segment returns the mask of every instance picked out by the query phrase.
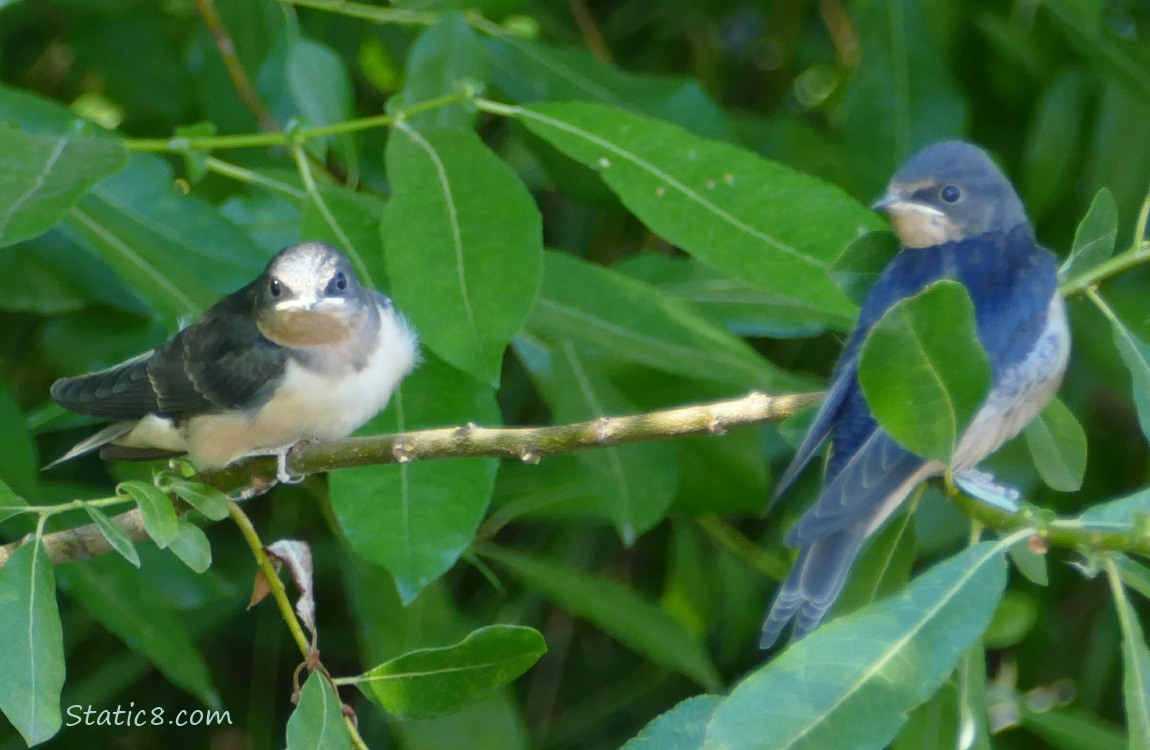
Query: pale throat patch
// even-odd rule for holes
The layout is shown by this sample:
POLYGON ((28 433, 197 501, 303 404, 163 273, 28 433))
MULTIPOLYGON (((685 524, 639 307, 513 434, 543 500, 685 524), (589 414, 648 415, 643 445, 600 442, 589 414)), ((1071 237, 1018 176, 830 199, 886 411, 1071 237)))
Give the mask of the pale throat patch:
POLYGON ((262 311, 257 320, 257 327, 264 336, 271 341, 282 346, 297 347, 337 344, 345 341, 362 326, 367 312, 366 306, 362 306, 352 315, 311 310, 270 310, 262 311))
POLYGON ((962 239, 963 231, 943 214, 935 209, 910 203, 903 203, 889 210, 894 230, 903 246, 910 248, 922 248, 962 239))

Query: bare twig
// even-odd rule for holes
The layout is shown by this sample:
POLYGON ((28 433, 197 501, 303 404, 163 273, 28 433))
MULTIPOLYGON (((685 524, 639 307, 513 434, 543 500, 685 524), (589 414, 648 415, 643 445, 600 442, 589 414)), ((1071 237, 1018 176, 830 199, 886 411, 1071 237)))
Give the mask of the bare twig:
POLYGON ((280 127, 255 90, 237 54, 234 41, 215 8, 213 0, 192 0, 212 36, 219 51, 235 90, 243 102, 255 113, 263 130, 270 132, 278 132, 280 127))
POLYGON ((582 37, 587 47, 600 62, 610 63, 614 62, 612 54, 585 0, 568 0, 572 15, 580 31, 582 37))
MULTIPOLYGON (((497 457, 536 463, 547 455, 653 440, 704 434, 721 434, 734 428, 781 421, 821 399, 822 393, 772 396, 754 392, 737 399, 564 425, 510 428, 492 428, 469 425, 374 436, 303 445, 291 452, 288 469, 299 476, 343 468, 421 460, 466 457, 497 457)), ((219 471, 203 473, 196 478, 225 492, 258 495, 275 485, 276 468, 274 459, 258 458, 243 461, 219 471)), ((45 535, 43 541, 53 563, 88 558, 111 551, 111 547, 94 524, 45 535)), ((139 510, 132 510, 112 518, 135 542, 148 537, 139 510)), ((13 552, 23 541, 0 546, 0 568, 13 552)))

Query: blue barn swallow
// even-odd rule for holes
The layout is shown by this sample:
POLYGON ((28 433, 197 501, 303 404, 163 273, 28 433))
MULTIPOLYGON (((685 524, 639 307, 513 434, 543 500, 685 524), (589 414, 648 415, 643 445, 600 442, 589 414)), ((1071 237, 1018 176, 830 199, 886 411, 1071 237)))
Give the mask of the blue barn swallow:
POLYGON ((165 345, 103 371, 55 381, 50 394, 64 409, 115 422, 74 447, 49 467, 100 448, 101 457, 111 460, 145 460, 187 453, 199 469, 218 469, 249 455, 277 455, 279 479, 288 480, 285 457, 292 446, 302 440, 325 440, 348 436, 384 407, 401 380, 413 369, 417 359, 417 337, 388 297, 360 285, 346 256, 324 243, 310 242, 285 248, 272 258, 264 272, 249 285, 222 299, 165 345))
POLYGON ((973 303, 978 338, 990 361, 991 383, 987 397, 960 438, 950 467, 957 483, 985 501, 1008 503, 1018 494, 996 485, 991 476, 975 469, 976 465, 1019 431, 1046 405, 1058 388, 1068 360, 1070 344, 1064 305, 1058 291, 1056 256, 1036 244, 1034 232, 1021 201, 1006 178, 982 150, 965 142, 951 141, 930 145, 912 156, 893 177, 884 196, 873 207, 888 212, 902 247, 870 289, 831 381, 825 401, 774 493, 776 499, 787 490, 829 436, 831 444, 821 496, 786 535, 785 544, 801 551, 764 622, 760 647, 770 648, 793 619, 792 639, 799 639, 817 627, 840 592, 862 544, 899 508, 916 484, 945 473, 947 466, 904 449, 877 423, 860 388, 857 371, 859 354, 869 330, 894 304, 945 278, 965 286, 973 303))

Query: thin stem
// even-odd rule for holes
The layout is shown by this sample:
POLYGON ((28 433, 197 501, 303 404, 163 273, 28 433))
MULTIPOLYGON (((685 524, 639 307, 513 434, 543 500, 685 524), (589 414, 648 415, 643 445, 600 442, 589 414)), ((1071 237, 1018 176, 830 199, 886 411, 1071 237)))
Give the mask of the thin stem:
POLYGON ((281 129, 253 87, 241 62, 238 57, 233 39, 216 10, 212 0, 193 0, 193 3, 213 37, 234 87, 241 100, 254 112, 265 131, 274 132, 281 129))
POLYGON ((353 241, 346 233, 321 194, 315 181, 307 155, 301 143, 294 143, 291 148, 292 156, 306 191, 311 200, 319 210, 325 222, 336 237, 339 245, 350 258, 361 281, 368 287, 374 287, 375 285, 369 271, 353 241))
POLYGON ((1150 242, 1146 241, 1145 236, 1148 221, 1150 221, 1150 193, 1148 193, 1142 205, 1136 221, 1134 236, 1131 246, 1123 252, 1101 263, 1082 274, 1063 283, 1059 288, 1064 297, 1068 297, 1083 293, 1102 282, 1150 261, 1150 242))
POLYGON ((238 181, 262 187, 270 191, 279 193, 295 201, 302 201, 307 197, 307 193, 290 184, 275 180, 262 173, 256 172, 210 156, 206 160, 206 165, 212 172, 229 177, 238 181))
POLYGON ((309 658, 311 651, 309 642, 297 617, 290 601, 283 583, 265 551, 261 540, 250 520, 237 503, 229 500, 229 515, 239 529, 255 559, 259 570, 266 580, 271 595, 276 602, 281 614, 305 660, 309 658))
POLYGON ((397 110, 392 114, 380 114, 326 125, 300 128, 291 133, 281 132, 253 133, 231 135, 142 139, 125 139, 121 142, 127 150, 141 152, 163 152, 180 153, 188 151, 204 151, 240 148, 271 147, 288 147, 295 143, 323 137, 353 133, 371 129, 392 126, 397 122, 419 113, 466 101, 474 94, 466 89, 425 100, 397 110))

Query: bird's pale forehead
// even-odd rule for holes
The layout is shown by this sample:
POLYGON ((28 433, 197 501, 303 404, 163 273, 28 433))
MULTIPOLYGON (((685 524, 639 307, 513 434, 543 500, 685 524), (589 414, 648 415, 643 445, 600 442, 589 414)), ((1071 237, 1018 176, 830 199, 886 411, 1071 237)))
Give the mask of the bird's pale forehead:
POLYGON ((280 257, 270 270, 270 274, 294 290, 326 283, 335 273, 339 265, 339 257, 329 251, 318 248, 304 248, 280 257))

